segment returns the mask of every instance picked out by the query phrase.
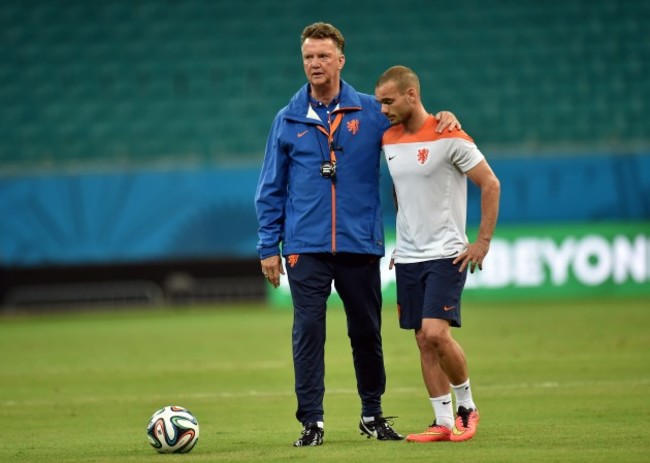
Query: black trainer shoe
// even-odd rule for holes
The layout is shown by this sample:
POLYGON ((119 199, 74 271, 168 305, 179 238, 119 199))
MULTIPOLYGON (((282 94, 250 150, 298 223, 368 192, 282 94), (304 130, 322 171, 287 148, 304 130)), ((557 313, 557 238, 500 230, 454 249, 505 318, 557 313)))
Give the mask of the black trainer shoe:
POLYGON ((293 447, 312 446, 317 446, 323 444, 324 429, 318 426, 318 424, 314 422, 304 424, 301 434, 300 438, 293 443, 293 447))
POLYGON ((379 415, 374 417, 374 421, 368 422, 364 422, 362 417, 359 423, 359 430, 361 431, 361 435, 366 435, 368 439, 373 437, 379 440, 402 440, 405 438, 392 428, 393 422, 388 420, 395 417, 384 417, 379 415))

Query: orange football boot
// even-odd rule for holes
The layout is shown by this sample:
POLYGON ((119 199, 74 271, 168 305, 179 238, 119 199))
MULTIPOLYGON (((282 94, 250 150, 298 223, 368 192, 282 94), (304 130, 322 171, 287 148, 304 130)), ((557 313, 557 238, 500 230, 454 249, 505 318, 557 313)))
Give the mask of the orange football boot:
POLYGON ((466 440, 470 438, 475 434, 480 418, 478 410, 474 409, 468 409, 462 406, 457 410, 457 416, 455 422, 455 426, 458 430, 462 432, 465 438, 459 440, 466 440))
POLYGON ((431 426, 421 433, 415 434, 411 434, 407 435, 406 440, 408 442, 415 442, 424 443, 433 442, 450 441, 452 432, 449 428, 441 425, 437 425, 435 421, 434 421, 431 426))

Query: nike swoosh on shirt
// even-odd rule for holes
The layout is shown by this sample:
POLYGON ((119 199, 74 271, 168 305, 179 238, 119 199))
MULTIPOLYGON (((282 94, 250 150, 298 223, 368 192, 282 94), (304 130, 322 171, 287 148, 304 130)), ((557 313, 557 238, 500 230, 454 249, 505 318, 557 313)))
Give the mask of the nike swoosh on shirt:
POLYGON ((449 311, 455 309, 455 306, 443 306, 443 310, 445 311, 449 311))
POLYGON ((391 156, 393 157, 388 157, 388 159, 389 161, 395 158, 397 156, 391 156))
POLYGON ((298 138, 299 138, 305 135, 308 131, 306 130, 297 134, 298 138))

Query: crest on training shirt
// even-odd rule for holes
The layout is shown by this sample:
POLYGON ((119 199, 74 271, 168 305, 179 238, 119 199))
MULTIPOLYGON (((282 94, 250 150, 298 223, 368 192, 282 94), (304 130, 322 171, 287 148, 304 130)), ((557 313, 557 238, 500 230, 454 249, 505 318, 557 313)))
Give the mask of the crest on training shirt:
POLYGON ((352 133, 352 135, 356 135, 359 129, 359 124, 360 124, 358 119, 353 119, 349 121, 346 124, 348 131, 352 133))
POLYGON ((428 158, 429 154, 429 149, 425 148, 422 148, 418 150, 418 152, 417 159, 420 164, 423 165, 425 164, 428 158))

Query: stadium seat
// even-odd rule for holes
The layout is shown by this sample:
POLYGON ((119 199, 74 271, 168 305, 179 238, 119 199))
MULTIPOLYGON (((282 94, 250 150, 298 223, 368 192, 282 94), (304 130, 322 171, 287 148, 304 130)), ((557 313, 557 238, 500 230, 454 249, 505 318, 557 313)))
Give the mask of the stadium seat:
POLYGON ((138 165, 172 159, 180 163, 197 160, 229 164, 259 162, 272 118, 304 80, 298 46, 302 27, 318 19, 333 21, 346 35, 348 59, 343 77, 358 89, 371 94, 378 74, 394 63, 412 66, 421 77, 424 101, 429 109, 452 109, 481 146, 492 151, 547 151, 561 145, 580 152, 648 146, 650 42, 642 39, 650 14, 649 2, 593 2, 587 0, 559 3, 512 2, 505 0, 471 1, 452 6, 435 2, 426 5, 409 0, 403 5, 383 4, 371 9, 360 3, 332 0, 328 10, 347 13, 315 17, 311 8, 297 0, 288 0, 281 6, 260 0, 239 3, 192 0, 168 5, 152 0, 134 2, 119 0, 97 4, 72 0, 61 5, 44 2, 28 5, 12 0, 0 4, 0 32, 4 46, 0 54, 0 166, 111 164, 116 159, 138 165))

